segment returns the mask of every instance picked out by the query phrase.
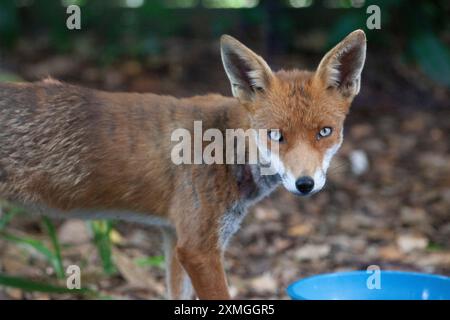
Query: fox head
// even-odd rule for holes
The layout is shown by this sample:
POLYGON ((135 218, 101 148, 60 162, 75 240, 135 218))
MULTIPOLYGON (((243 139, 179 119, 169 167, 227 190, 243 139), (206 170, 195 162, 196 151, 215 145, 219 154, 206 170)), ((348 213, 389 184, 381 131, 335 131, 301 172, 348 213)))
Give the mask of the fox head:
POLYGON ((260 150, 265 148, 264 152, 280 177, 285 188, 291 192, 300 195, 312 194, 322 189, 326 180, 326 173, 332 158, 342 144, 344 120, 354 97, 358 94, 360 88, 361 74, 365 62, 366 38, 363 30, 357 30, 350 34, 325 55, 314 72, 294 70, 273 72, 265 61, 259 56, 235 39, 227 35, 221 37, 221 54, 226 73, 230 81, 233 94, 246 109, 253 129, 267 129, 268 137, 261 137, 263 130, 255 130, 260 133, 255 136, 256 144, 260 150), (267 144, 262 142, 267 140, 271 143, 278 143, 277 152, 267 152, 267 144))

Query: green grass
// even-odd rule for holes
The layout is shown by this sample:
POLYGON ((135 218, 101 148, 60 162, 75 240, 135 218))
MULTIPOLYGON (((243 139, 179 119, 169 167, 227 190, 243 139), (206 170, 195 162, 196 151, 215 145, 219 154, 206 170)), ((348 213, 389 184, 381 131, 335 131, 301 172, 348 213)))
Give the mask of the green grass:
MULTIPOLYGON (((47 245, 45 242, 26 236, 19 236, 6 231, 8 225, 16 215, 24 212, 21 208, 9 205, 2 202, 0 206, 3 210, 3 214, 0 217, 0 237, 7 241, 14 243, 29 250, 36 252, 45 258, 48 263, 54 268, 58 282, 65 278, 65 272, 62 257, 62 248, 59 241, 55 226, 50 219, 46 217, 42 218, 42 223, 48 235, 51 245, 47 245)), ((22 277, 11 276, 0 274, 0 286, 12 287, 20 289, 26 292, 41 292, 59 294, 79 294, 90 297, 105 299, 111 299, 107 296, 103 296, 94 290, 84 288, 80 289, 69 289, 64 287, 46 283, 33 281, 22 277)), ((113 262, 112 253, 111 233, 113 226, 111 221, 102 220, 100 221, 93 221, 89 223, 94 238, 93 240, 97 248, 102 264, 103 270, 106 275, 110 275, 116 273, 116 268, 113 262)))
MULTIPOLYGON (((57 277, 61 279, 65 277, 62 259, 61 248, 55 228, 53 224, 49 218, 45 217, 42 220, 44 226, 51 241, 51 248, 47 246, 44 242, 25 236, 17 236, 4 231, 7 225, 17 213, 22 212, 20 208, 12 206, 8 208, 6 213, 0 217, 0 236, 6 240, 27 248, 34 250, 44 256, 54 269, 57 277)), ((94 238, 93 240, 96 247, 102 264, 103 270, 106 275, 112 275, 117 271, 112 258, 112 251, 111 232, 113 228, 113 223, 107 219, 88 222, 94 238)))
POLYGON ((54 225, 48 217, 44 217, 43 222, 46 228, 51 240, 53 248, 53 262, 52 264, 55 269, 55 274, 56 272, 57 277, 61 279, 65 277, 63 264, 62 260, 61 249, 59 242, 54 225))
POLYGON ((43 223, 51 240, 53 248, 49 248, 44 242, 25 236, 19 236, 6 232, 5 229, 14 216, 24 211, 18 207, 12 206, 5 206, 3 209, 7 212, 0 218, 0 236, 6 240, 35 251, 45 257, 48 262, 52 265, 58 278, 61 279, 65 277, 60 247, 54 225, 47 217, 43 218, 43 223))
POLYGON ((18 244, 18 245, 35 251, 42 255, 53 267, 58 278, 64 278, 64 271, 62 265, 61 256, 56 254, 53 250, 47 247, 46 244, 41 241, 29 237, 21 236, 17 236, 3 231, 0 235, 5 240, 18 244))
POLYGON ((163 256, 157 255, 159 256, 153 256, 138 258, 134 260, 134 263, 139 266, 142 267, 147 267, 147 266, 151 267, 164 268, 165 261, 164 256, 163 256))
POLYGON ((439 252, 445 250, 445 247, 437 243, 431 242, 430 242, 427 247, 427 251, 432 252, 439 252))
POLYGON ((90 227, 94 237, 94 242, 97 248, 98 253, 102 263, 104 273, 107 275, 111 275, 117 272, 112 256, 112 250, 111 233, 113 225, 111 221, 107 220, 98 220, 89 222, 90 227))
POLYGON ((63 287, 41 282, 37 282, 20 277, 16 277, 0 274, 0 286, 4 286, 16 288, 20 289, 26 292, 40 292, 60 294, 72 294, 95 295, 95 291, 86 288, 76 289, 70 289, 63 287))
POLYGON ((0 82, 19 82, 24 80, 19 76, 15 74, 12 73, 2 72, 0 74, 0 82))

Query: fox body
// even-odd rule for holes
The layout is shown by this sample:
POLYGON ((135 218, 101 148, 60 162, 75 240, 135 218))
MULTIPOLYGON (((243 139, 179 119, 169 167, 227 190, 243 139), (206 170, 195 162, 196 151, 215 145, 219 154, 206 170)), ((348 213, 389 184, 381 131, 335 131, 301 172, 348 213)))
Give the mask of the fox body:
MULTIPOLYGON (((180 99, 152 94, 110 93, 83 88, 50 80, 34 83, 0 84, 0 197, 20 203, 36 212, 52 216, 72 218, 114 218, 161 226, 165 241, 168 291, 171 298, 190 298, 192 285, 198 297, 206 299, 225 299, 229 297, 222 261, 222 252, 231 235, 236 231, 249 206, 265 196, 281 184, 289 191, 299 195, 310 194, 320 190, 325 183, 325 174, 332 157, 341 144, 343 123, 351 102, 359 90, 361 73, 365 58, 365 34, 355 30, 325 56, 315 72, 293 70, 272 72, 263 59, 233 38, 224 35, 221 41, 222 60, 231 85, 234 97, 211 95, 180 99), (279 143, 279 151, 266 153, 277 171, 272 175, 262 175, 259 164, 173 164, 170 153, 176 143, 170 139, 173 131, 182 127, 192 132, 196 120, 201 120, 204 129, 214 128, 224 132, 228 129, 279 129, 278 133, 269 135, 270 143, 279 143)), ((252 141, 261 149, 265 148, 261 136, 255 135, 252 141)))

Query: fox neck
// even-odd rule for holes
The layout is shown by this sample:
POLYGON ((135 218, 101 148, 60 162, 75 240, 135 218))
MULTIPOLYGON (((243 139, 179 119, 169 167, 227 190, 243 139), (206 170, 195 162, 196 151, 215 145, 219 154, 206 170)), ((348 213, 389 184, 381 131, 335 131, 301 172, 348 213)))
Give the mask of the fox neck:
MULTIPOLYGON (((232 165, 234 174, 239 191, 240 201, 247 206, 255 203, 271 193, 275 188, 281 184, 281 177, 277 174, 267 175, 263 174, 262 165, 259 161, 259 156, 257 164, 249 163, 232 165)), ((238 102, 233 107, 229 109, 229 117, 230 121, 227 125, 227 128, 248 130, 252 128, 249 114, 247 112, 245 106, 238 102)), ((247 154, 246 159, 248 159, 248 153, 249 149, 247 144, 246 149, 247 154)), ((254 135, 249 138, 254 140, 254 135)))
POLYGON ((236 165, 234 170, 237 184, 239 189, 240 201, 245 202, 246 205, 251 205, 268 195, 281 183, 281 179, 278 174, 270 175, 263 175, 261 172, 261 166, 258 164, 246 164, 242 165, 236 165))

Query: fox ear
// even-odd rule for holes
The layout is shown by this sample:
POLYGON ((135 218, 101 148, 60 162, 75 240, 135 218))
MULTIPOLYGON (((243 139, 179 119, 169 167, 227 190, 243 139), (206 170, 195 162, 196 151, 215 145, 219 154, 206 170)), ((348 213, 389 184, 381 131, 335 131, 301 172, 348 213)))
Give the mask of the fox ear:
POLYGON ((366 53, 366 37, 364 31, 360 30, 356 30, 350 34, 326 54, 318 66, 316 73, 316 77, 328 88, 335 88, 341 92, 345 97, 353 97, 359 93, 360 85, 361 73, 364 65, 366 53))
POLYGON ((254 97, 256 92, 264 92, 269 86, 273 75, 271 69, 263 59, 233 37, 224 34, 221 38, 221 55, 224 68, 231 84, 233 96, 245 101, 251 101, 254 97))

